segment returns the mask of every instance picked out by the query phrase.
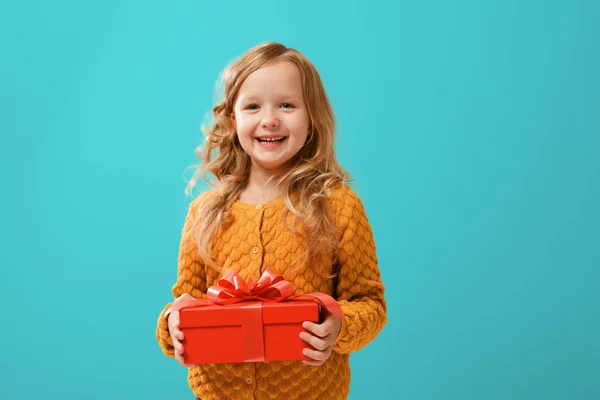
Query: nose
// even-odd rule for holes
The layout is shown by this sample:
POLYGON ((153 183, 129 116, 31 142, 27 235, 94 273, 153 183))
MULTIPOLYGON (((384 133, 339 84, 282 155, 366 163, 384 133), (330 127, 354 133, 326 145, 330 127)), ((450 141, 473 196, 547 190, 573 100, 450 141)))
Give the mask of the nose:
POLYGON ((278 118, 271 112, 267 112, 264 116, 261 124, 264 129, 274 129, 278 127, 280 122, 278 118))

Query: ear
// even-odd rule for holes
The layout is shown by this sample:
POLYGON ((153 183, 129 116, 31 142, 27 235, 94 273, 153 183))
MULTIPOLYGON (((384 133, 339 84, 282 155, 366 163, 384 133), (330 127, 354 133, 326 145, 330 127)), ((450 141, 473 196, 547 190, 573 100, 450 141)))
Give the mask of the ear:
POLYGON ((234 129, 237 130, 236 123, 235 114, 233 111, 230 115, 230 119, 234 129))

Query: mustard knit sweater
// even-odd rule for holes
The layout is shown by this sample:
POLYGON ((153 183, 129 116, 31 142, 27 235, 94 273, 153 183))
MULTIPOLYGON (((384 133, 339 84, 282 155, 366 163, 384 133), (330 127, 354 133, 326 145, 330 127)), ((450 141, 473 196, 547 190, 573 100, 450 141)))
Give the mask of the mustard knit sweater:
MULTIPOLYGON (((350 377, 349 355, 365 346, 375 338, 387 322, 387 306, 384 297, 384 287, 381 281, 372 230, 361 200, 349 186, 340 186, 329 199, 340 234, 338 253, 339 275, 336 279, 324 279, 315 274, 311 268, 305 266, 289 268, 293 261, 302 256, 303 244, 282 222, 281 215, 285 207, 283 200, 279 199, 266 204, 250 204, 236 201, 232 207, 233 222, 226 230, 218 229, 213 256, 224 267, 221 273, 203 264, 196 253, 196 246, 191 236, 190 227, 202 196, 214 195, 215 189, 205 192, 191 203, 183 228, 179 251, 177 280, 172 289, 174 299, 186 292, 196 298, 205 298, 208 286, 216 285, 219 279, 230 270, 236 270, 242 278, 256 281, 267 268, 273 269, 294 285, 296 294, 315 292, 327 293, 337 300, 344 314, 341 330, 335 342, 332 354, 326 362, 317 367, 304 364, 300 361, 198 365, 188 370, 188 382, 194 395, 204 400, 227 399, 254 399, 258 400, 283 399, 346 399, 349 393, 350 377)), ((161 350, 169 357, 175 356, 164 313, 173 303, 168 303, 160 313, 156 334, 161 350)))

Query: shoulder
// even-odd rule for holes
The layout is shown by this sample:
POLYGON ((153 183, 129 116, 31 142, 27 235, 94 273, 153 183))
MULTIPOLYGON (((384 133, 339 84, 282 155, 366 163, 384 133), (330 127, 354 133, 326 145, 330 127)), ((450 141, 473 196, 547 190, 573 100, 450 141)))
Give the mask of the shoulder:
POLYGON ((200 208, 204 204, 211 199, 216 198, 220 193, 219 189, 215 187, 209 189, 204 191, 201 193, 191 201, 188 207, 188 214, 195 214, 200 208))
POLYGON ((343 209, 359 207, 363 206, 362 200, 355 190, 347 183, 340 183, 334 188, 330 190, 329 197, 330 203, 333 208, 338 209, 343 209))
POLYGON ((346 228, 351 220, 366 219, 366 213, 363 202, 355 190, 348 184, 340 184, 333 189, 332 189, 329 197, 330 209, 339 228, 346 228))

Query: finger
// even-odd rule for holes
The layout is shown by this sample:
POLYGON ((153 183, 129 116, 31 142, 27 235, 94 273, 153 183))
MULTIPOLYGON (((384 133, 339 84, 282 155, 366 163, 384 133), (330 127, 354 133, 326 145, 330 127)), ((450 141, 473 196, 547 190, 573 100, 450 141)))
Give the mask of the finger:
POLYGON ((302 353, 313 360, 319 361, 323 361, 327 359, 327 358, 326 354, 322 351, 313 350, 309 349, 304 349, 302 353))
POLYGON ((314 348, 320 351, 324 350, 329 346, 327 342, 326 341, 311 334, 306 332, 301 332, 300 334, 300 338, 309 344, 314 348))
POLYGON ((186 300, 194 300, 194 296, 193 298, 190 294, 187 293, 185 293, 181 295, 176 299, 174 300, 174 304, 175 303, 186 300))
POLYGON ((325 362, 323 361, 317 361, 303 360, 302 362, 305 364, 313 366, 319 366, 323 364, 325 362))
POLYGON ((316 324, 310 321, 305 321, 302 326, 309 331, 313 333, 317 336, 321 338, 322 338, 326 337, 329 333, 327 329, 327 325, 322 325, 316 324))
POLYGON ((175 358, 177 361, 178 362, 182 365, 184 365, 184 362, 182 354, 180 354, 177 352, 175 352, 175 358))
POLYGON ((173 311, 169 316, 167 321, 169 332, 171 332, 179 330, 179 322, 180 324, 179 317, 179 312, 177 311, 173 311))
POLYGON ((177 340, 182 342, 184 340, 184 336, 183 332, 176 328, 173 328, 172 332, 173 338, 177 340))
POLYGON ((184 350, 183 345, 181 342, 176 339, 172 339, 173 341, 173 345, 175 354, 183 354, 184 350))
POLYGON ((180 363, 182 365, 187 368, 192 368, 197 366, 197 364, 185 364, 184 362, 183 355, 181 354, 175 353, 175 357, 176 361, 180 363))
POLYGON ((179 330, 177 326, 175 326, 171 328, 173 329, 169 329, 171 336, 174 340, 182 341, 183 339, 183 334, 181 330, 179 330))

